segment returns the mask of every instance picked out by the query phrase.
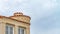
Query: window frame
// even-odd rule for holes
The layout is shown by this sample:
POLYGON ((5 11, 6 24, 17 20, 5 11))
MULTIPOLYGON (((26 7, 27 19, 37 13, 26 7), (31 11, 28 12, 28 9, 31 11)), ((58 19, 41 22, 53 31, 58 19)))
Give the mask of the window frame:
POLYGON ((18 34, 19 34, 20 27, 21 28, 25 29, 24 30, 24 34, 26 34, 26 28, 21 26, 18 26, 18 34))
MULTIPOLYGON (((14 26, 10 24, 6 24, 5 29, 5 34, 7 33, 6 31, 7 29, 6 28, 7 26, 9 30, 10 30, 11 26, 13 28, 12 32, 13 30, 13 34, 14 34, 14 26)), ((9 31, 7 32, 10 34, 10 31, 9 31)))

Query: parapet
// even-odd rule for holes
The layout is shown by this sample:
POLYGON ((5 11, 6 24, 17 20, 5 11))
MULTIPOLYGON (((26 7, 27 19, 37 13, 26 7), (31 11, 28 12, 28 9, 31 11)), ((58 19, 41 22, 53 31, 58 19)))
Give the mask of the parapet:
POLYGON ((13 16, 19 16, 24 14, 21 12, 17 12, 13 14, 15 15, 13 16))

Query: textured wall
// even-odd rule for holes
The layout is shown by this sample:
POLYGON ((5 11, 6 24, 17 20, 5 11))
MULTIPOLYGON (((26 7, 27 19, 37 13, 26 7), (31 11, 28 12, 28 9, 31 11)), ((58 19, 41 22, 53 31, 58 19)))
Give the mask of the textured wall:
MULTIPOLYGON (((0 31, 1 31, 1 34, 5 34, 5 26, 6 26, 6 23, 11 24, 11 25, 14 25, 14 34, 18 34, 18 26, 25 27, 26 28, 26 34, 30 34, 30 25, 29 24, 23 23, 22 22, 19 22, 8 18, 0 18, 0 31)), ((22 21, 23 19, 21 19, 22 21)), ((21 17, 22 18, 22 17, 21 17)), ((29 21, 28 22, 29 22, 29 21)))
POLYGON ((21 21, 25 22, 30 23, 30 19, 27 17, 21 16, 17 16, 19 17, 11 17, 11 18, 21 21))

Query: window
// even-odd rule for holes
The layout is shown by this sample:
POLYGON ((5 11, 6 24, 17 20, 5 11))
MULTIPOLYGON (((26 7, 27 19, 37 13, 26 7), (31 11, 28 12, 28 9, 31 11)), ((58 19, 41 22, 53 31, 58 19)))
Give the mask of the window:
POLYGON ((19 27, 18 30, 18 34, 25 34, 25 28, 23 28, 19 27))
POLYGON ((13 26, 11 25, 6 25, 6 34, 13 34, 13 26))

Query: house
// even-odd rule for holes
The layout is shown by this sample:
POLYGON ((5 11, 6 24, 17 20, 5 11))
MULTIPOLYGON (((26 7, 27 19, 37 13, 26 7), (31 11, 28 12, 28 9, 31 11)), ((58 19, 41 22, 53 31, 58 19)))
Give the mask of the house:
POLYGON ((0 34, 30 34, 30 22, 31 18, 29 16, 23 15, 24 14, 20 12, 16 12, 16 13, 13 14, 15 15, 8 17, 4 16, 0 16, 0 34))

